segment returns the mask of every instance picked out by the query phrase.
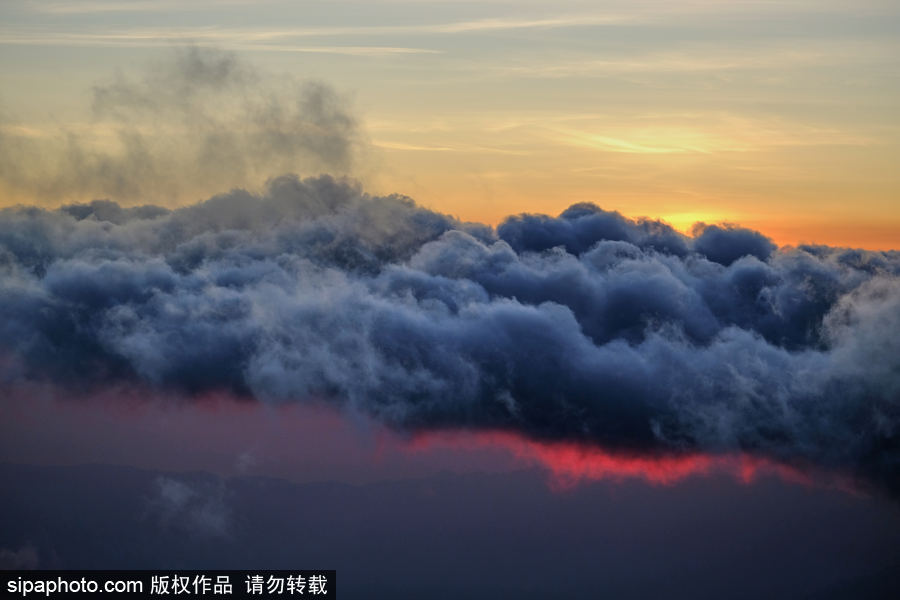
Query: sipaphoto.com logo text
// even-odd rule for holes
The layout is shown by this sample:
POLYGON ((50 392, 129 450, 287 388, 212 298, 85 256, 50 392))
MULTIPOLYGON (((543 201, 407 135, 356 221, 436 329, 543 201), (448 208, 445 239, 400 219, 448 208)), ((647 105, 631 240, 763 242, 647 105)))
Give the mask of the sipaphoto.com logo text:
POLYGON ((34 594, 38 594, 47 597, 56 594, 84 593, 93 594, 102 592, 119 593, 143 593, 143 582, 139 580, 109 580, 101 582, 83 577, 77 580, 59 576, 54 579, 35 579, 19 577, 15 579, 7 581, 7 592, 24 597, 34 594))

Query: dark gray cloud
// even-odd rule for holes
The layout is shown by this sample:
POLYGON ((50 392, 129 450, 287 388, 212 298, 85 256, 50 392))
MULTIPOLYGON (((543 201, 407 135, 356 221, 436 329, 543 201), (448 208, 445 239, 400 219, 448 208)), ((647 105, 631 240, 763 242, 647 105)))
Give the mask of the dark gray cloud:
POLYGON ((683 236, 664 223, 647 219, 633 221, 616 212, 604 211, 589 203, 574 204, 556 218, 545 215, 526 214, 510 217, 498 228, 498 235, 517 252, 530 251, 543 251, 559 246, 574 254, 581 254, 600 241, 624 241, 643 249, 653 249, 680 256, 687 254, 688 247, 683 236))
POLYGON ((638 451, 745 451, 791 462, 851 470, 896 488, 900 457, 900 254, 812 246, 777 250, 762 234, 730 226, 704 226, 689 238, 656 221, 634 221, 591 205, 576 205, 558 216, 513 216, 497 228, 461 222, 422 208, 400 196, 370 197, 351 181, 322 177, 303 180, 288 176, 272 180, 263 195, 236 190, 175 211, 149 206, 126 209, 107 201, 48 210, 24 207, 0 211, 0 350, 4 385, 39 380, 86 391, 109 383, 130 382, 185 395, 225 389, 266 402, 327 401, 367 413, 396 428, 454 427, 511 429, 537 438, 578 440, 638 451))
POLYGON ((775 244, 759 232, 730 225, 721 226, 698 223, 693 229, 695 249, 711 260, 727 266, 739 259, 746 256, 753 256, 762 261, 767 260, 776 249, 775 244))
POLYGON ((0 122, 0 186, 11 195, 54 202, 104 197, 128 204, 150 201, 166 204, 195 199, 223 189, 260 184, 273 173, 287 172, 318 173, 349 173, 364 144, 360 128, 346 98, 322 81, 298 81, 283 75, 265 73, 238 59, 234 54, 215 49, 191 46, 172 49, 166 59, 132 72, 121 72, 92 88, 92 119, 80 127, 74 125, 25 133, 9 117, 0 122))

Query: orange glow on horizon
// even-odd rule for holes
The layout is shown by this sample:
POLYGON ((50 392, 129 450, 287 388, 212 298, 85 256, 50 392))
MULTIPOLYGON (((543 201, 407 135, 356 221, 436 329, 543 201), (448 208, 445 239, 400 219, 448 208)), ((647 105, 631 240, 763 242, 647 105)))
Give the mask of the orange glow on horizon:
MULTIPOLYGON (((601 193, 598 188, 567 187, 550 194, 540 184, 518 193, 503 186, 493 189, 483 185, 475 178, 469 181, 439 182, 447 185, 404 185, 402 181, 361 182, 363 189, 374 196, 398 193, 408 196, 422 207, 452 216, 462 221, 481 223, 495 227, 511 216, 522 214, 541 214, 557 216, 571 205, 585 202, 595 204, 604 210, 617 211, 627 218, 660 220, 689 237, 693 224, 700 222, 711 224, 728 223, 758 231, 782 247, 807 244, 881 251, 900 249, 900 214, 880 214, 876 212, 861 212, 852 216, 776 210, 759 207, 751 209, 737 199, 718 201, 708 198, 681 197, 676 193, 668 200, 658 196, 609 192, 601 193)), ((0 182, 0 209, 18 205, 37 206, 51 210, 67 204, 88 203, 101 196, 93 195, 61 198, 54 202, 39 199, 21 191, 9 189, 0 182)), ((164 201, 150 197, 147 202, 173 209, 198 203, 227 190, 216 188, 199 188, 164 201)), ((264 183, 253 185, 237 185, 257 194, 265 193, 264 183)), ((121 201, 122 206, 144 203, 121 201)))
POLYGON ((503 449, 524 465, 537 465, 549 471, 551 487, 558 490, 569 489, 585 481, 638 479, 654 485, 672 485, 691 477, 725 473, 745 484, 750 484, 762 476, 773 475, 787 482, 805 485, 823 485, 840 489, 849 493, 859 493, 850 481, 840 474, 816 472, 745 453, 713 454, 698 452, 668 453, 639 453, 607 450, 599 446, 567 441, 538 441, 507 431, 435 431, 416 434, 408 443, 409 452, 426 452, 435 448, 448 448, 465 451, 503 449))
MULTIPOLYGON (((582 191, 557 195, 552 201, 523 195, 510 198, 500 194, 487 198, 457 190, 445 190, 439 194, 407 192, 418 204, 432 210, 451 215, 463 221, 482 223, 496 227, 510 216, 521 214, 543 214, 556 217, 572 204, 585 202, 592 203, 607 211, 617 211, 626 218, 659 220, 690 237, 693 224, 700 222, 714 224, 728 223, 758 231, 769 238, 780 247, 807 244, 880 251, 900 249, 900 214, 859 213, 851 217, 844 216, 833 218, 816 213, 791 212, 745 208, 737 208, 738 201, 731 202, 734 206, 723 203, 700 203, 693 209, 688 202, 665 202, 653 197, 607 197, 582 191)), ((380 189, 375 193, 390 193, 380 189)))

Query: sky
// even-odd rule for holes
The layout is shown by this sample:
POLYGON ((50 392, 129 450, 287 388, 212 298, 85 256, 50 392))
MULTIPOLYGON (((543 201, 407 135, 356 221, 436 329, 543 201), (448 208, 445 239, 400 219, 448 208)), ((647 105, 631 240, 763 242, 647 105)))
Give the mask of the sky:
MULTIPOLYGON (((892 249, 900 242, 899 177, 895 158, 900 151, 898 9, 891 1, 685 2, 453 2, 378 0, 371 2, 152 2, 143 0, 66 2, 13 0, 0 6, 0 123, 12 166, 0 178, 3 205, 38 203, 45 206, 103 198, 129 203, 146 202, 150 186, 154 202, 171 206, 192 203, 235 186, 257 188, 268 178, 288 172, 310 175, 339 171, 357 178, 374 194, 402 193, 437 211, 495 225, 511 213, 534 212, 555 215, 574 202, 590 201, 632 217, 661 218, 685 232, 696 222, 732 222, 764 231, 779 244, 815 243, 875 249, 892 249), (143 185, 139 199, 133 186, 83 173, 135 151, 166 158, 179 136, 193 136, 199 118, 230 129, 271 104, 288 111, 298 84, 320 81, 339 98, 352 125, 352 150, 343 161, 321 162, 297 152, 252 168, 225 168, 199 173, 176 186, 143 185), (98 101, 98 91, 122 83, 166 86, 153 76, 186 44, 232 54, 247 76, 241 83, 243 105, 235 106, 234 88, 199 99, 203 114, 146 110, 120 114, 98 101), (46 183, 65 169, 81 171, 79 186, 46 183)), ((165 179, 173 167, 161 160, 157 169, 130 172, 131 179, 165 179)))
POLYGON ((536 2, 328 1, 83 1, 0 3, 0 474, 12 484, 0 487, 0 568, 336 568, 349 597, 727 597, 818 598, 897 597, 900 538, 900 213, 898 77, 900 11, 894 2, 536 2))

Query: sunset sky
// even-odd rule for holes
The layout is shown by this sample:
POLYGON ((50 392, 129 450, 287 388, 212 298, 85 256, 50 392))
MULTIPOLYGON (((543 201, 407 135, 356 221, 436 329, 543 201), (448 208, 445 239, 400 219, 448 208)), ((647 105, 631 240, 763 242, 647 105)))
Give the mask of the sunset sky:
POLYGON ((304 176, 327 172, 352 175, 371 193, 405 193, 424 206, 469 220, 498 224, 506 215, 524 212, 556 214, 574 202, 589 201, 631 217, 662 218, 684 232, 696 221, 737 223, 763 231, 781 245, 807 242, 880 249, 900 246, 900 110, 900 7, 889 0, 792 0, 770 2, 711 0, 515 1, 443 2, 427 0, 153 2, 146 0, 64 2, 11 0, 0 5, 0 129, 5 167, 0 170, 0 203, 52 206, 104 197, 126 204, 155 203, 173 206, 196 202, 235 186, 258 189, 267 178, 293 171, 304 176), (352 122, 352 153, 337 165, 292 153, 245 168, 203 172, 168 186, 159 185, 177 170, 163 159, 195 133, 196 119, 212 118, 218 127, 249 127, 245 112, 274 104, 289 107, 295 87, 312 80, 327 86, 352 122), (188 47, 232 56, 244 73, 239 90, 217 90, 199 101, 203 113, 140 110, 124 115, 98 108, 98 88, 115 89, 116 83, 164 87, 154 76, 188 47), (157 161, 154 168, 96 177, 110 161, 136 151, 157 161), (79 185, 52 184, 75 178, 79 185))
POLYGON ((895 0, 480 0, 322 0, 0 0, 0 481, 0 588, 7 569, 336 569, 344 598, 807 598, 900 598, 900 4, 895 0))

